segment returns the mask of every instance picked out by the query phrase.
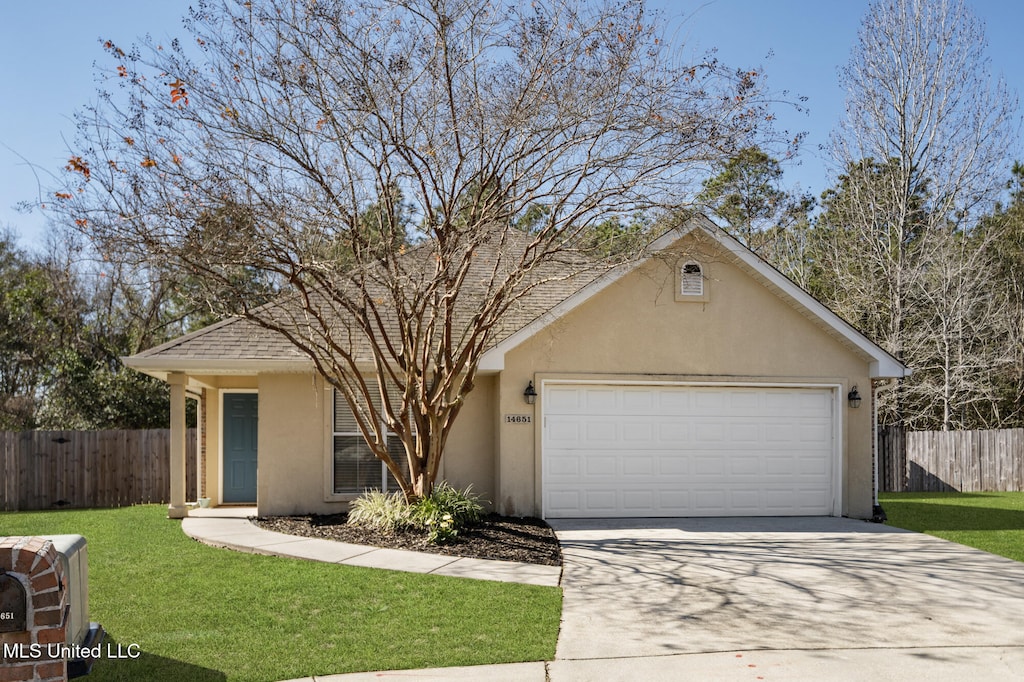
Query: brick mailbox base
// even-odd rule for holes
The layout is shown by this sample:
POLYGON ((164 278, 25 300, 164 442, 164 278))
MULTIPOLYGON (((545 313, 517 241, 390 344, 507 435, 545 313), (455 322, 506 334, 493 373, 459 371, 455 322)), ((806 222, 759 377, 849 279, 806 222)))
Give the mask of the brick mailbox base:
POLYGON ((67 664, 65 658, 68 609, 67 579, 53 543, 46 539, 34 537, 1 537, 0 542, 0 577, 4 577, 7 599, 3 601, 5 612, 0 613, 0 682, 34 680, 50 682, 67 679, 67 664), (20 593, 25 604, 18 603, 20 593), (22 591, 13 582, 20 583, 22 591))

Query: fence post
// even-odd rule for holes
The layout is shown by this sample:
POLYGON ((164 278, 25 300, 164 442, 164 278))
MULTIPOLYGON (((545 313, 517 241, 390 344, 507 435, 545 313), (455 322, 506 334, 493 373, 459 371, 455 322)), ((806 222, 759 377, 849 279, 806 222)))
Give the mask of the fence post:
POLYGON ((887 425, 879 429, 878 440, 880 467, 882 474, 881 489, 885 492, 902 492, 907 490, 908 482, 908 465, 906 453, 906 434, 904 428, 899 425, 887 425))
POLYGON ((19 437, 17 433, 11 432, 0 432, 0 471, 3 475, 2 488, 0 488, 3 498, 2 508, 6 511, 16 511, 18 507, 18 485, 19 481, 17 449, 19 437))

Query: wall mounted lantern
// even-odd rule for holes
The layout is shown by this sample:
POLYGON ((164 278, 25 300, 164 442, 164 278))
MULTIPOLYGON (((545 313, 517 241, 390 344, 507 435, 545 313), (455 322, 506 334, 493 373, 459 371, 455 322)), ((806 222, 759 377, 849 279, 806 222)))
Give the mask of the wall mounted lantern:
POLYGON ((532 405, 536 403, 537 393, 531 380, 525 390, 523 395, 526 403, 532 405))
POLYGON ((856 384, 848 394, 848 398, 849 404, 851 408, 857 408, 860 406, 862 399, 859 393, 856 384))

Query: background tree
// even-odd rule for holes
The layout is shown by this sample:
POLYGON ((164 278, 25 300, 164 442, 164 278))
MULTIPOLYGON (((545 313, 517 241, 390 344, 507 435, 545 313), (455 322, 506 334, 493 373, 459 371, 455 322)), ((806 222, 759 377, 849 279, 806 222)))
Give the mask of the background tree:
POLYGON ((928 319, 956 338, 967 339, 974 331, 967 311, 984 309, 984 302, 948 301, 938 306, 939 298, 979 292, 966 278, 977 278, 986 264, 975 259, 970 267, 950 267, 942 261, 964 253, 977 220, 992 208, 1001 188, 992 170, 1006 166, 1016 102, 989 72, 983 26, 959 0, 880 0, 871 4, 861 26, 858 45, 839 78, 847 91, 846 116, 832 138, 833 153, 844 173, 829 202, 836 220, 827 218, 820 234, 834 260, 823 272, 832 281, 822 286, 832 304, 853 320, 861 319, 883 347, 918 371, 883 407, 883 417, 890 422, 905 417, 915 426, 948 428, 951 422, 903 412, 909 403, 950 403, 943 411, 950 414, 964 411, 958 398, 974 390, 961 382, 986 361, 979 357, 967 357, 978 348, 965 344, 938 365, 920 325, 928 319))
POLYGON ((67 162, 68 184, 57 192, 67 223, 80 227, 105 251, 129 254, 150 268, 162 264, 201 280, 208 309, 241 315, 290 339, 348 402, 369 445, 412 499, 430 492, 451 427, 475 381, 477 364, 508 316, 531 290, 595 266, 612 267, 628 255, 591 249, 593 228, 606 220, 683 206, 707 168, 758 142, 768 116, 756 71, 728 69, 710 59, 685 65, 657 19, 641 2, 602 4, 549 0, 526 5, 475 0, 320 2, 265 1, 203 4, 187 20, 189 44, 146 42, 127 51, 107 41, 115 92, 101 92, 101 104, 82 113, 80 151, 67 162), (289 292, 273 306, 255 306, 232 281, 239 268, 251 268, 257 278, 289 292), (244 215, 214 237, 200 219, 225 206, 240 206, 244 215), (408 474, 388 452, 388 431, 403 442, 408 474))
POLYGON ((754 251, 760 253, 769 249, 772 238, 780 235, 780 229, 806 218, 814 202, 812 197, 795 195, 782 188, 783 170, 779 162, 757 147, 748 147, 726 161, 719 172, 703 182, 703 189, 696 199, 707 206, 715 216, 725 222, 727 230, 754 251))
POLYGON ((0 275, 5 285, 0 291, 0 430, 140 428, 166 427, 168 420, 168 391, 162 383, 124 368, 119 358, 161 342, 181 332, 181 326, 167 317, 166 285, 141 288, 137 275, 111 261, 97 268, 84 259, 73 238, 52 238, 46 252, 34 253, 18 248, 10 234, 0 237, 0 275))
POLYGON ((1024 167, 1018 162, 1012 165, 1010 180, 1007 185, 1010 191, 1009 203, 997 207, 990 216, 986 216, 981 225, 988 256, 991 260, 991 280, 985 285, 992 295, 994 311, 988 319, 988 325, 993 328, 991 334, 997 341, 998 390, 991 407, 994 414, 993 421, 1006 425, 1019 426, 1024 425, 1024 167))
POLYGON ((1000 305, 989 241, 993 236, 980 229, 967 233, 954 231, 944 233, 933 242, 929 261, 924 268, 925 278, 912 303, 917 315, 907 335, 906 348, 914 350, 916 378, 905 386, 905 420, 909 425, 946 430, 1001 427, 1009 424, 998 409, 1001 374, 1006 371, 1004 312, 1000 305))
POLYGON ((38 412, 56 349, 68 343, 79 312, 78 301, 65 299, 56 273, 18 247, 10 232, 0 235, 0 279, 5 284, 0 291, 0 430, 21 430, 35 428, 38 422, 38 412))
POLYGON ((851 163, 833 187, 822 194, 822 213, 818 216, 815 229, 815 256, 820 276, 815 282, 815 293, 838 313, 892 352, 902 346, 909 316, 908 291, 919 288, 913 281, 923 276, 917 265, 928 260, 918 252, 926 243, 925 196, 919 193, 909 197, 895 196, 892 189, 902 180, 898 160, 891 158, 879 163, 870 157, 851 163))
POLYGON ((727 231, 802 287, 810 288, 814 275, 812 250, 811 213, 815 204, 813 197, 783 189, 783 169, 778 161, 758 147, 747 147, 721 165, 719 172, 705 180, 697 200, 719 220, 727 231))
POLYGON ((169 394, 162 382, 127 369, 119 359, 160 343, 181 332, 181 326, 168 319, 170 282, 163 282, 141 286, 139 273, 127 271, 125 265, 110 261, 95 266, 87 261, 78 260, 75 252, 68 253, 65 243, 51 250, 50 261, 61 263, 60 269, 67 277, 65 285, 79 303, 73 319, 73 333, 53 347, 47 368, 47 382, 38 414, 38 427, 65 430, 166 428, 169 420, 169 394))

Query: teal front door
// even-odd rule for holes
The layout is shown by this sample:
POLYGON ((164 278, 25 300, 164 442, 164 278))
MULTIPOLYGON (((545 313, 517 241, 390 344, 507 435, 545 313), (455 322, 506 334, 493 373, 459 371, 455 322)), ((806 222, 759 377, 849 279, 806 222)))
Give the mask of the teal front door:
POLYGON ((258 422, 258 395, 254 393, 226 393, 224 397, 223 431, 224 482, 223 497, 224 503, 255 503, 257 495, 257 444, 258 422))

